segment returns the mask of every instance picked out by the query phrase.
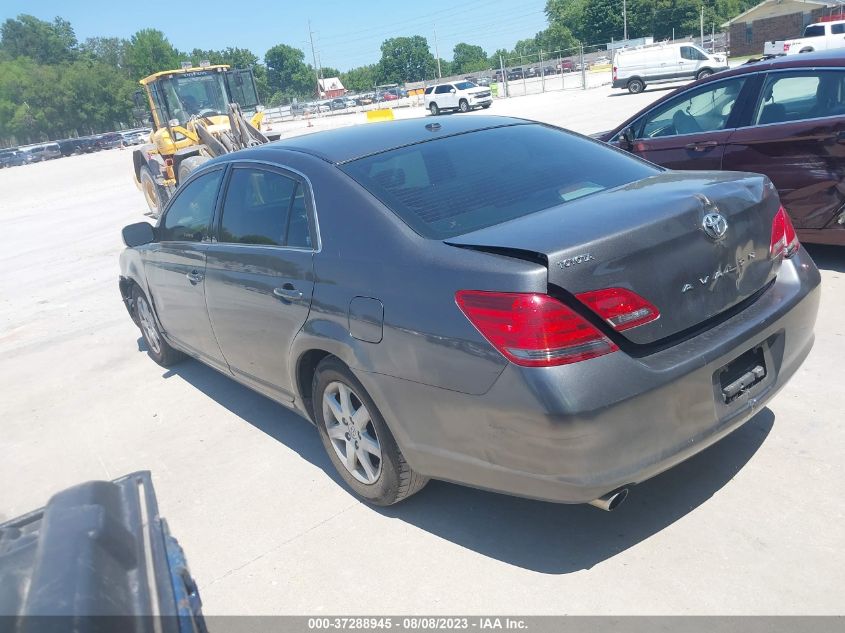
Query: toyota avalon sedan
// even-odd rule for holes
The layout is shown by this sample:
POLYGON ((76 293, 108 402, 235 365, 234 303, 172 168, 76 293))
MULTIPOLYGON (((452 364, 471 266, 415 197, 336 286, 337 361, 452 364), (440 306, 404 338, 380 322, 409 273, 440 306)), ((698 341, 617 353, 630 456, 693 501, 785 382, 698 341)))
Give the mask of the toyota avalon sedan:
POLYGON ((205 163, 178 189, 155 227, 143 222, 125 227, 120 279, 121 295, 154 360, 167 366, 189 355, 307 417, 315 424, 331 461, 350 488, 370 503, 388 505, 413 495, 432 477, 519 496, 612 509, 625 498, 628 489, 713 444, 757 413, 794 374, 811 349, 821 281, 767 177, 745 173, 668 171, 607 145, 548 125, 510 118, 472 117, 433 123, 417 119, 357 126, 308 135, 233 153, 205 163))

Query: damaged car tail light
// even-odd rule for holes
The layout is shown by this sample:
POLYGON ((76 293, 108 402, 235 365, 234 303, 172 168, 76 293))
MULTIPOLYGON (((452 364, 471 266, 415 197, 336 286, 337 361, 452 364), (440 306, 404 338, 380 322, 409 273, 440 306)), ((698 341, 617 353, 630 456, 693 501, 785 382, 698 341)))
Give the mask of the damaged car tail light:
POLYGON ((464 314, 486 339, 511 362, 524 366, 541 367, 568 364, 593 358, 618 350, 617 346, 586 320, 561 302, 545 294, 533 293, 512 293, 466 290, 461 290, 455 294, 456 303, 464 314))
POLYGON ((772 226, 771 241, 770 251, 772 256, 776 257, 780 255, 787 259, 793 256, 800 249, 800 243, 791 220, 785 210, 783 206, 781 206, 774 218, 772 226))
POLYGON ((599 290, 585 292, 575 295, 578 299, 611 325, 617 331, 623 331, 658 319, 660 315, 656 307, 635 292, 622 288, 608 288, 599 290))

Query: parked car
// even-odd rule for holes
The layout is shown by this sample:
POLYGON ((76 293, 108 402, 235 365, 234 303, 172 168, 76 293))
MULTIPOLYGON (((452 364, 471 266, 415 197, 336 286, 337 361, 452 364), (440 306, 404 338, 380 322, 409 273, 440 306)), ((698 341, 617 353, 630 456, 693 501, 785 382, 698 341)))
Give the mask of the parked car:
POLYGON ((381 93, 379 100, 382 101, 394 101, 399 99, 399 97, 396 93, 389 91, 385 91, 387 92, 381 93))
POLYGON ((329 104, 331 110, 339 110, 346 109, 347 107, 346 99, 340 98, 334 98, 329 104))
POLYGON ((573 61, 564 59, 557 66, 558 70, 562 73, 566 73, 573 72, 574 68, 573 61))
POLYGON ((363 95, 355 98, 356 105, 362 106, 369 105, 373 103, 373 99, 371 96, 367 96, 363 95))
POLYGON ((492 103, 491 89, 478 86, 471 82, 463 81, 461 82, 439 84, 426 88, 424 95, 425 107, 429 109, 432 115, 437 115, 443 110, 459 110, 464 113, 478 107, 488 109, 492 103))
POLYGON ((491 83, 491 79, 492 78, 484 76, 486 77, 479 77, 475 82, 478 86, 485 87, 489 87, 491 83))
POLYGON ((97 148, 103 150, 117 148, 124 146, 124 140, 122 135, 116 132, 111 132, 100 135, 96 137, 95 144, 97 148))
POLYGON ((533 498, 614 508, 632 486, 692 456, 731 432, 761 410, 796 371, 811 349, 820 295, 818 269, 802 248, 766 177, 749 173, 672 172, 566 130, 518 119, 482 116, 448 118, 437 124, 413 119, 313 133, 221 156, 197 168, 170 200, 155 228, 144 222, 124 227, 119 286, 129 314, 139 326, 150 357, 166 367, 188 354, 311 419, 334 466, 354 493, 374 504, 390 505, 420 490, 430 477, 533 498))
POLYGON ((767 43, 764 47, 764 53, 778 55, 793 55, 832 49, 845 48, 845 19, 841 19, 841 14, 838 19, 830 19, 805 26, 803 37, 789 40, 767 43))
POLYGON ((90 153, 94 151, 94 141, 89 137, 80 137, 82 138, 67 139, 61 140, 57 142, 61 152, 62 156, 68 156, 86 153, 90 153))
POLYGON ((617 51, 612 72, 612 88, 625 88, 634 94, 642 92, 648 84, 674 82, 685 79, 699 79, 729 68, 725 55, 709 54, 694 44, 687 42, 676 43, 665 42, 635 48, 621 49, 617 51))
POLYGON ((350 97, 344 97, 343 100, 347 108, 353 108, 357 106, 358 105, 355 99, 350 97))
POLYGON ((138 130, 131 131, 123 132, 120 133, 123 138, 124 145, 129 146, 144 144, 147 141, 149 134, 138 130))
POLYGON ((674 169, 718 169, 748 171, 766 174, 776 186, 802 241, 845 245, 845 79, 845 51, 829 51, 798 56, 783 57, 740 67, 692 84, 673 92, 635 115, 601 138, 658 164, 674 169))
POLYGON ((62 154, 58 144, 55 142, 21 148, 27 163, 35 163, 62 157, 62 154))
POLYGON ((534 67, 528 67, 525 71, 525 77, 528 78, 538 77, 538 72, 536 68, 534 67))
POLYGON ((24 153, 17 148, 11 148, 9 149, 4 149, 0 150, 0 168, 19 166, 26 164, 26 157, 24 153))
POLYGON ((524 73, 522 67, 517 67, 509 70, 507 74, 507 80, 516 80, 524 78, 524 73))

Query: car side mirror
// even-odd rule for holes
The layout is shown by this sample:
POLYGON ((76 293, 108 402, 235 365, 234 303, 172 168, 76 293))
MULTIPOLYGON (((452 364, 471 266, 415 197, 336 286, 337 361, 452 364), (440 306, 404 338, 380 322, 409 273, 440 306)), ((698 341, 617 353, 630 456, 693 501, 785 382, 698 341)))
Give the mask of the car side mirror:
POLYGON ((126 246, 132 248, 148 244, 155 241, 155 231, 153 226, 147 222, 139 222, 125 226, 122 230, 122 237, 126 246))
POLYGON ((634 142, 634 132, 633 127, 629 126, 622 131, 619 136, 619 139, 624 149, 628 150, 632 149, 634 142))
POLYGON ((454 94, 456 93, 456 89, 455 88, 451 88, 453 89, 450 89, 450 93, 454 94))

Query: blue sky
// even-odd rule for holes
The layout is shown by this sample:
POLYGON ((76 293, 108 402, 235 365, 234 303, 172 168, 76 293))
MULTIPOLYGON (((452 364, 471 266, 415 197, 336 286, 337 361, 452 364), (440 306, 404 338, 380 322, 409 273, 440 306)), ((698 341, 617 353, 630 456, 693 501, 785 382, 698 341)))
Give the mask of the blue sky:
POLYGON ((127 37, 141 28, 153 27, 162 30, 179 50, 217 49, 233 46, 248 48, 261 57, 267 49, 280 42, 305 50, 309 64, 311 59, 308 31, 309 18, 321 63, 342 70, 379 60, 381 42, 388 37, 417 34, 426 36, 434 53, 434 32, 436 27, 440 57, 451 60, 453 46, 460 41, 481 45, 489 54, 498 48, 512 48, 517 40, 530 37, 545 27, 544 0, 468 0, 462 3, 451 0, 331 0, 294 2, 275 0, 179 2, 175 0, 112 1, 94 0, 3 0, 0 4, 0 20, 26 12, 46 21, 59 15, 71 22, 80 41, 92 36, 112 36, 127 37), (213 16, 207 19, 190 19, 191 12, 199 16, 213 16))

